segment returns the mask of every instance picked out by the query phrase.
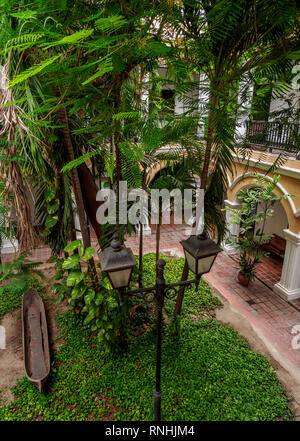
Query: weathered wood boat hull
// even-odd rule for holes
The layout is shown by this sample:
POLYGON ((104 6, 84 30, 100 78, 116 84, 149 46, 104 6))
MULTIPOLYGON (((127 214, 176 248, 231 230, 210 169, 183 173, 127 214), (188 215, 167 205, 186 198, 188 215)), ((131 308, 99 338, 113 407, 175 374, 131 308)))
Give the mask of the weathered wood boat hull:
POLYGON ((22 308, 22 327, 23 343, 24 365, 26 375, 30 382, 36 386, 41 393, 50 372, 50 358, 49 343, 46 316, 43 302, 37 291, 33 289, 31 289, 23 295, 22 308))

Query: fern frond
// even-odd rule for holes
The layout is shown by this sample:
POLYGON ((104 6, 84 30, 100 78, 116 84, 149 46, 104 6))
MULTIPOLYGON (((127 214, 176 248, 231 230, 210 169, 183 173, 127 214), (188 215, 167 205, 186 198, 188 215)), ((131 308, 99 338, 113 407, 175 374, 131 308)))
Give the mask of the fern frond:
POLYGON ((112 16, 105 18, 101 18, 95 21, 95 24, 98 29, 106 33, 109 33, 121 29, 124 25, 128 23, 128 19, 127 21, 123 16, 112 16))
POLYGON ((29 78, 39 73, 47 67, 53 63, 62 56, 61 52, 60 54, 54 56, 48 59, 47 59, 41 63, 33 66, 18 75, 13 79, 9 82, 9 87, 14 87, 14 86, 23 82, 29 78))
POLYGON ((113 115, 113 119, 118 120, 122 120, 126 119, 131 120, 137 119, 138 115, 139 117, 139 112, 134 112, 135 111, 131 112, 120 112, 116 114, 113 115))
POLYGON ((114 68, 111 58, 109 58, 103 57, 102 60, 100 60, 96 73, 83 82, 82 85, 86 85, 93 81, 97 78, 102 76, 107 73, 112 71, 114 68))
POLYGON ((71 170, 77 167, 85 162, 89 159, 93 157, 98 154, 100 154, 100 150, 95 150, 90 152, 89 152, 75 159, 64 166, 60 171, 64 173, 71 170))
POLYGON ((37 40, 38 41, 46 35, 42 33, 31 33, 27 34, 21 35, 12 39, 8 40, 6 45, 6 49, 13 50, 19 49, 22 50, 26 48, 29 48, 36 45, 37 40))
POLYGON ((31 10, 27 10, 25 11, 24 11, 16 13, 10 13, 10 16, 17 18, 21 20, 26 20, 32 18, 36 15, 37 15, 37 11, 31 10))
POLYGON ((105 168, 109 176, 112 183, 113 183, 113 174, 115 167, 115 162, 114 155, 110 153, 104 157, 105 168))
POLYGON ((67 45, 65 44, 71 45, 76 44, 81 42, 93 34, 94 30, 93 29, 89 29, 87 30, 82 30, 69 35, 62 38, 57 41, 50 43, 51 44, 46 43, 42 45, 43 49, 46 50, 54 46, 63 45, 67 45))

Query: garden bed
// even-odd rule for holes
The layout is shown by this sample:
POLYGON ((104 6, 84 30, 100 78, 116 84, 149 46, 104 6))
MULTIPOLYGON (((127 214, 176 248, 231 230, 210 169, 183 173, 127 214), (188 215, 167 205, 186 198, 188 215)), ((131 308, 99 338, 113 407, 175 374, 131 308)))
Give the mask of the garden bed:
MULTIPOLYGON (((267 420, 290 419, 291 415, 286 394, 272 367, 266 358, 252 351, 247 343, 231 327, 222 325, 215 317, 215 309, 221 307, 220 301, 214 297, 206 284, 201 281, 198 294, 193 290, 186 291, 180 323, 165 319, 162 358, 162 420, 267 420)), ((65 343, 54 353, 51 375, 45 387, 45 393, 41 394, 23 377, 13 391, 16 399, 8 405, 0 407, 0 420, 153 420, 153 395, 155 370, 155 321, 152 313, 138 312, 130 318, 130 331, 127 349, 121 352, 105 352, 91 331, 84 327, 81 320, 72 311, 58 315, 58 321, 65 343)), ((174 282, 180 278, 184 260, 165 258, 167 262, 165 275, 167 282, 174 282)), ((154 254, 149 254, 144 257, 145 284, 154 282, 154 254)), ((166 305, 166 313, 171 319, 174 305, 170 300, 166 305)))

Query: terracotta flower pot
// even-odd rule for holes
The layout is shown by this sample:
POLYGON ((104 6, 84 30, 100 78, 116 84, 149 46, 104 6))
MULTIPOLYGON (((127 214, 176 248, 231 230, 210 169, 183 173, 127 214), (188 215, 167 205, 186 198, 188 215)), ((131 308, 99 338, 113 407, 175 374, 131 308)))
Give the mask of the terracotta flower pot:
POLYGON ((238 274, 238 279, 239 283, 245 286, 248 286, 250 281, 250 277, 248 276, 243 275, 240 270, 240 272, 238 274))

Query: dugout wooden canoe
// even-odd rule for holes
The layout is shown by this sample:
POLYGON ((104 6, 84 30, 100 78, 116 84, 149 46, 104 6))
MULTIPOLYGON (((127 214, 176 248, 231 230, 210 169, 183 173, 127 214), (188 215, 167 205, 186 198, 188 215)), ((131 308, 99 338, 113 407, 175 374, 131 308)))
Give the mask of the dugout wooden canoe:
POLYGON ((24 366, 26 375, 30 382, 36 386, 39 390, 41 392, 50 372, 50 360, 49 343, 46 317, 44 304, 40 296, 36 290, 31 289, 23 295, 22 304, 22 328, 23 346, 24 366))

